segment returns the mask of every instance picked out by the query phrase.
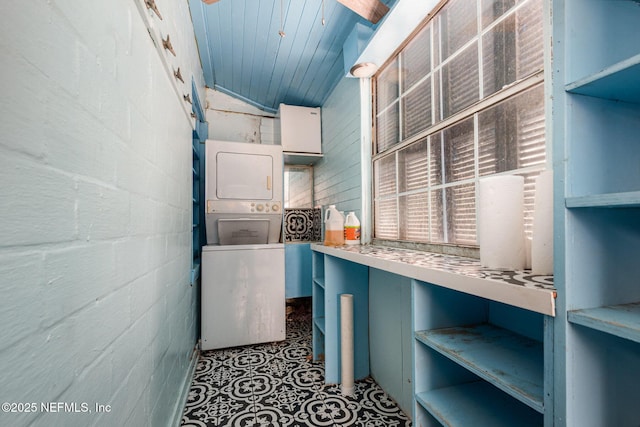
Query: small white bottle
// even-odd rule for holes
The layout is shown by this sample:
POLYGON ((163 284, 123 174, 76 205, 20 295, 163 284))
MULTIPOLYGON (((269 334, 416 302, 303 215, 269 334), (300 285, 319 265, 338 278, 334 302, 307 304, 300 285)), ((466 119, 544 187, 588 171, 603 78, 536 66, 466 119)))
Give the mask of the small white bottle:
POLYGON ((345 244, 350 245, 356 245, 360 244, 360 236, 361 232, 360 223, 358 219, 353 211, 350 211, 346 217, 344 225, 345 244))

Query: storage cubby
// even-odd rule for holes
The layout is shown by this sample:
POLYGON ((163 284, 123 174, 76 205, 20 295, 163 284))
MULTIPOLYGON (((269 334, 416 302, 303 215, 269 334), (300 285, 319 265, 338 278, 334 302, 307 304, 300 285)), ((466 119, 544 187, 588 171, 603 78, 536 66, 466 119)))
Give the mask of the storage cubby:
POLYGON ((320 253, 313 252, 313 352, 314 360, 324 359, 325 365, 325 382, 329 384, 340 383, 340 294, 353 294, 354 375, 354 379, 363 379, 369 375, 368 297, 368 267, 360 264, 355 263, 320 253))
POLYGON ((589 426, 625 426, 634 427, 640 425, 640 411, 638 407, 640 388, 638 372, 640 365, 640 347, 638 343, 580 325, 572 325, 570 343, 572 362, 567 365, 568 375, 571 379, 569 385, 572 402, 567 402, 571 405, 570 418, 566 425, 589 426))
POLYGON ((312 310, 313 328, 312 332, 313 348, 313 356, 314 360, 324 360, 325 324, 325 309, 324 305, 325 297, 324 286, 325 288, 324 271, 324 255, 316 252, 312 252, 312 310))
POLYGON ((552 372, 545 369, 545 336, 550 333, 550 320, 541 314, 522 309, 419 281, 413 281, 414 349, 414 385, 415 389, 414 422, 416 426, 435 425, 459 426, 472 425, 483 426, 540 425, 544 422, 549 393, 545 394, 545 372, 552 372))
POLYGON ((555 361, 556 379, 554 392, 557 409, 555 424, 589 426, 640 426, 640 414, 636 403, 640 401, 640 310, 640 264, 637 259, 640 252, 640 43, 640 1, 565 0, 553 2, 554 34, 552 124, 554 147, 556 233, 556 275, 554 280, 559 294, 557 310, 556 346, 566 351, 556 352, 555 361))
POLYGON ((566 114, 569 121, 577 124, 566 129, 566 140, 567 148, 571 154, 567 165, 566 198, 589 196, 597 203, 597 198, 612 193, 635 193, 636 198, 640 187, 640 141, 637 136, 640 135, 640 117, 638 113, 639 105, 613 100, 608 100, 582 95, 570 95, 566 114))

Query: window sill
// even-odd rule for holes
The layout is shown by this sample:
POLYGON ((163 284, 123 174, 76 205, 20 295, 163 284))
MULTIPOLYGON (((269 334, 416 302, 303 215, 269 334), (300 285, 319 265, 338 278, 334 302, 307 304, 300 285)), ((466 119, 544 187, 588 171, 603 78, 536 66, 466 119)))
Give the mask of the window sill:
POLYGON ((320 244, 311 244, 311 250, 360 264, 458 291, 500 302, 555 317, 555 304, 556 290, 553 284, 553 276, 544 276, 532 275, 530 270, 514 271, 489 269, 481 266, 479 260, 473 258, 373 245, 362 245, 331 247, 320 244))

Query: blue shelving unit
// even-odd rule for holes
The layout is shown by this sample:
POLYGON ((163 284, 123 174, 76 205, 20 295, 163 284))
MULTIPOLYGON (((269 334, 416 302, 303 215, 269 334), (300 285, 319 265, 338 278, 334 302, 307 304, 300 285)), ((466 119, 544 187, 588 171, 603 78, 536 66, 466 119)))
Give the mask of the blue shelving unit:
POLYGON ((489 324, 478 324, 480 325, 446 328, 416 332, 416 339, 474 373, 503 391, 539 412, 544 411, 543 396, 543 343, 489 324))
POLYGON ((640 303, 633 303, 629 304, 624 304, 571 311, 567 314, 570 322, 581 325, 638 343, 640 343, 640 303))
POLYGON ((456 427, 478 426, 509 427, 517 426, 522 427, 537 427, 541 425, 539 415, 533 409, 514 402, 507 396, 488 383, 481 381, 475 381, 456 386, 442 388, 427 392, 417 394, 416 399, 420 405, 426 409, 441 425, 456 427))
POLYGON ((553 319, 541 314, 415 280, 412 293, 414 336, 414 378, 415 406, 413 411, 414 425, 485 426, 543 425, 552 422, 553 404, 551 389, 553 370, 551 366, 553 319))
POLYGON ((193 114, 195 118, 195 124, 192 136, 192 199, 193 203, 192 214, 192 259, 191 284, 194 285, 200 277, 201 267, 201 247, 206 244, 204 213, 204 180, 205 173, 204 146, 202 143, 208 138, 208 128, 195 85, 192 81, 193 114))
POLYGON ((325 381, 329 384, 335 384, 340 382, 340 294, 353 294, 354 330, 354 379, 363 379, 369 375, 369 340, 368 317, 369 306, 368 301, 368 267, 324 254, 313 251, 313 352, 314 360, 325 360, 325 381))
POLYGON ((550 129, 553 135, 555 183, 555 283, 558 290, 554 365, 557 373, 554 385, 555 425, 606 426, 640 425, 640 381, 640 289, 638 285, 640 244, 640 46, 640 3, 634 0, 554 0, 552 4, 554 52, 553 57, 553 111, 550 129))

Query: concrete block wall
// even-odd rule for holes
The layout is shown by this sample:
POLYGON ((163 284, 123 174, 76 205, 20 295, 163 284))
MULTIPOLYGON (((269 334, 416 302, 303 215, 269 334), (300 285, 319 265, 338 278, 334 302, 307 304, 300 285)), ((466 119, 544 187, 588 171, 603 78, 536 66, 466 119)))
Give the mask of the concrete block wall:
MULTIPOLYGON (((135 0, 90 1, 53 0, 47 1, 1 2, 0 51, 3 67, 0 83, 0 287, 2 294, 0 305, 0 401, 16 404, 0 414, 0 425, 25 426, 151 426, 174 425, 179 418, 192 367, 197 328, 196 288, 190 284, 191 252, 191 125, 148 33, 135 0), (110 411, 96 412, 98 404, 110 411)), ((191 75, 204 95, 204 85, 186 1, 157 0, 178 55, 190 93, 191 75)))
POLYGON ((343 78, 332 92, 322 107, 322 142, 323 158, 314 167, 314 206, 323 206, 323 211, 328 205, 335 204, 338 209, 347 213, 352 210, 361 219, 361 205, 362 201, 361 190, 361 141, 360 90, 359 79, 343 78))

